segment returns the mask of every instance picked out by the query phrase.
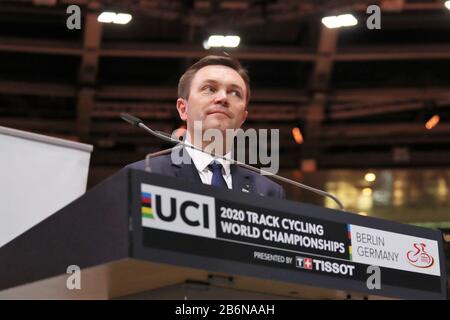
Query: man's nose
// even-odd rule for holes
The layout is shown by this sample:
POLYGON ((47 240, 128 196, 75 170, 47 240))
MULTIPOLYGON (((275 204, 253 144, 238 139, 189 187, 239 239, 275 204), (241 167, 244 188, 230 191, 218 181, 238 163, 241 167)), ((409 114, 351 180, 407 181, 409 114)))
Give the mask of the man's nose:
POLYGON ((215 95, 214 100, 215 104, 216 103, 226 104, 227 102, 227 92, 226 94, 225 90, 218 90, 215 95))

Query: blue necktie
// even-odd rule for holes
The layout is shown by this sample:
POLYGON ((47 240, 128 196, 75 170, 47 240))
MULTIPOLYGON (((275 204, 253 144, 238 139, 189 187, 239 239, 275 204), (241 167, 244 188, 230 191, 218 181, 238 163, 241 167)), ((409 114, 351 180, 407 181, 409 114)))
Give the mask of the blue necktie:
POLYGON ((222 166, 219 162, 215 161, 213 161, 209 166, 209 167, 213 174, 212 176, 211 185, 224 188, 228 188, 227 184, 222 174, 222 166))

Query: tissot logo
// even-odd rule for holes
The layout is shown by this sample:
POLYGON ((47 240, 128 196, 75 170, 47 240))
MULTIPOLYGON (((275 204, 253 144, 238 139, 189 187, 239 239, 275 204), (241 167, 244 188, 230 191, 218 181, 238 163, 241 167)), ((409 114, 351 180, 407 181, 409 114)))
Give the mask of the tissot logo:
POLYGON ((141 208, 143 226, 153 228, 213 238, 215 237, 215 205, 214 198, 197 194, 159 187, 146 184, 141 184, 141 200, 142 210, 141 208))
POLYGON ((331 273, 345 275, 353 276, 355 266, 352 265, 341 263, 326 261, 318 259, 307 258, 303 257, 296 256, 296 267, 299 268, 309 270, 313 270, 327 273, 331 273))
POLYGON ((296 256, 296 267, 299 268, 310 270, 312 270, 313 265, 312 262, 312 258, 307 258, 296 256))
POLYGON ((410 250, 407 254, 407 258, 409 262, 410 263, 416 267, 421 268, 430 268, 434 263, 434 258, 429 254, 425 251, 426 245, 425 243, 415 243, 413 244, 414 250, 410 250))

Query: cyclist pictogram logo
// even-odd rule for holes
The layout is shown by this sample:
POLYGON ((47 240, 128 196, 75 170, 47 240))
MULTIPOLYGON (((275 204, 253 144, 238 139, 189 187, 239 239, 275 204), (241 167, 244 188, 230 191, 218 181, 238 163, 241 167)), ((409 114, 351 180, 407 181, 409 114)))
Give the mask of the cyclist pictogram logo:
POLYGON ((421 243, 414 243, 413 246, 416 249, 408 251, 407 256, 408 261, 413 265, 420 268, 427 268, 431 267, 434 263, 434 258, 429 254, 425 251, 426 245, 427 244, 421 243))

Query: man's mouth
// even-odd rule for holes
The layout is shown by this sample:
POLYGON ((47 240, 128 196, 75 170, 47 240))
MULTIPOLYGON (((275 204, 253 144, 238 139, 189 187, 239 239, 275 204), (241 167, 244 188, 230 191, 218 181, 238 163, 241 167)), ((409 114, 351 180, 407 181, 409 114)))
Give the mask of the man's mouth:
POLYGON ((215 109, 209 111, 208 110, 207 115, 216 114, 222 114, 228 117, 230 117, 229 113, 223 110, 215 109))

